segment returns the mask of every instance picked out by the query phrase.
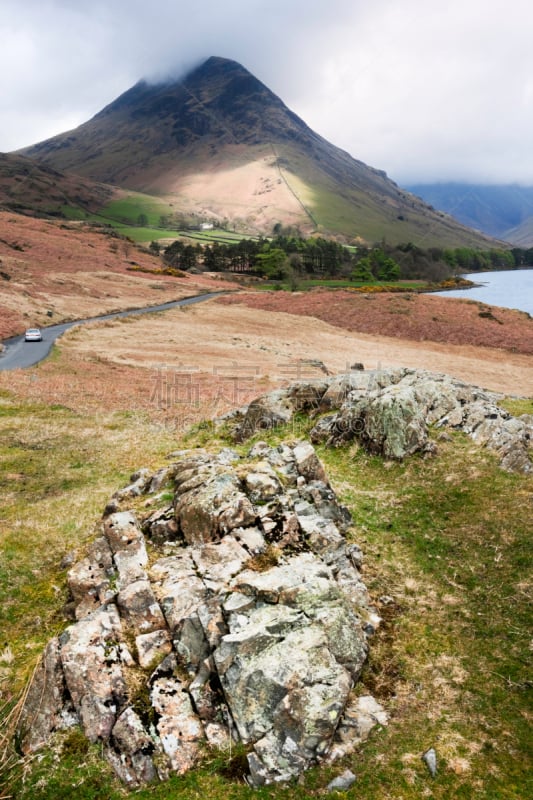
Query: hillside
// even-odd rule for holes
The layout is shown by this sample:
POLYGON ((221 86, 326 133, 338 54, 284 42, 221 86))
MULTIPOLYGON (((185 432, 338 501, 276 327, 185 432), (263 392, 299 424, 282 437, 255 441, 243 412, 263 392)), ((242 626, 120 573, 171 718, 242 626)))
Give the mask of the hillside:
MULTIPOLYGON (((533 321, 527 313, 517 310, 490 306, 480 302, 460 299, 454 301, 450 298, 434 294, 384 293, 360 293, 341 289, 334 291, 318 288, 306 293, 266 292, 243 292, 218 299, 218 303, 234 307, 242 304, 256 311, 260 310, 272 313, 282 312, 307 318, 314 317, 342 329, 374 336, 384 336, 422 343, 430 342, 451 345, 471 345, 533 356, 533 321)), ((447 364, 446 372, 454 368, 447 364)))
POLYGON ((404 242, 411 241, 432 245, 491 246, 489 239, 462 226, 442 212, 436 212, 414 196, 402 190, 382 172, 356 160, 315 133, 274 94, 242 66, 233 61, 212 57, 178 82, 154 85, 141 81, 80 127, 20 151, 44 165, 82 175, 91 179, 171 199, 176 212, 194 213, 207 220, 225 220, 241 231, 269 232, 275 223, 298 226, 304 234, 318 231, 342 236, 348 240, 404 242))
POLYGON ((517 226, 506 231, 505 236, 506 240, 520 247, 533 247, 533 214, 522 221, 517 226))
POLYGON ((533 187, 514 185, 485 185, 462 183, 438 183, 436 184, 415 184, 409 186, 409 190, 436 208, 449 214, 465 225, 522 247, 533 246, 533 187))
POLYGON ((129 308, 138 308, 192 295, 228 285, 207 276, 195 276, 183 274, 178 278, 161 273, 161 262, 145 249, 137 247, 129 240, 109 230, 80 223, 68 223, 30 217, 0 210, 0 339, 15 335, 34 325, 42 326, 129 308))
POLYGON ((40 164, 29 158, 20 155, 0 153, 0 209, 33 215, 62 217, 66 206, 74 207, 83 212, 94 213, 113 198, 117 192, 114 188, 73 174, 67 174, 46 164, 40 164))

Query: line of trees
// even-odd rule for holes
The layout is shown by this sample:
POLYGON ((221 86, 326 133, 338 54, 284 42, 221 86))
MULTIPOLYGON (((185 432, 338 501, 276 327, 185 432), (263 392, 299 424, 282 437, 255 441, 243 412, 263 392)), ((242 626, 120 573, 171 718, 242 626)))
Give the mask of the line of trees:
POLYGON ((483 251, 467 248, 421 248, 412 243, 391 246, 384 242, 374 247, 348 248, 333 240, 322 238, 305 238, 298 236, 279 235, 272 239, 244 239, 236 243, 186 244, 179 239, 164 250, 164 261, 171 266, 184 270, 199 268, 209 271, 228 271, 252 274, 275 280, 281 280, 293 277, 331 277, 348 278, 357 281, 394 281, 400 279, 420 279, 438 281, 455 274, 496 269, 510 269, 533 265, 533 248, 494 249, 483 251))
POLYGON ((349 269, 353 262, 353 253, 347 248, 335 241, 322 238, 309 238, 279 236, 271 240, 263 239, 244 239, 236 243, 221 243, 217 242, 207 245, 188 245, 178 240, 165 249, 164 254, 165 261, 170 265, 182 269, 189 269, 193 266, 200 266, 209 271, 227 271, 252 273, 275 279, 282 279, 290 269, 310 275, 333 276, 340 274, 342 269, 349 269))

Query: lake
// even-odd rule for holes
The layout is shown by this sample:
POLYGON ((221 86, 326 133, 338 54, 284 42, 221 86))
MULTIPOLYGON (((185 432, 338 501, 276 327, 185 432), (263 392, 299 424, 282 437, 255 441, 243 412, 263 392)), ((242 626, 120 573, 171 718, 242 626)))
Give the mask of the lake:
POLYGON ((533 316, 533 268, 523 270, 515 270, 473 273, 462 276, 480 285, 470 289, 437 292, 438 295, 474 300, 493 305, 525 311, 533 316))

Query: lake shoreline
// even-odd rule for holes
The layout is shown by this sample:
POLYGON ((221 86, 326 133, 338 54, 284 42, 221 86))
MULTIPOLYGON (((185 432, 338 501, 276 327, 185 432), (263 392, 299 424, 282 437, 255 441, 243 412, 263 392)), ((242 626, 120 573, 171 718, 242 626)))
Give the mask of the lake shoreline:
POLYGON ((475 283, 472 287, 447 291, 437 291, 431 294, 473 301, 501 308, 513 309, 527 313, 529 317, 533 315, 533 269, 529 267, 506 270, 498 270, 475 273, 465 273, 464 278, 475 283), (510 275, 515 277, 510 279, 510 275))

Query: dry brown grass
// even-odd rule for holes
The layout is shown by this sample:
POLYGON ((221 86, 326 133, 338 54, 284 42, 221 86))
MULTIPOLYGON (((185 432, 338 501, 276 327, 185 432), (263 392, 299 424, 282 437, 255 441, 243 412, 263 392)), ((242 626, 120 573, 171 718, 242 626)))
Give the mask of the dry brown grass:
MULTIPOLYGON (((290 173, 290 187, 288 182, 289 176, 280 170, 276 154, 267 148, 255 154, 255 159, 222 169, 195 172, 191 174, 184 174, 183 165, 169 169, 152 185, 158 192, 167 194, 172 203, 203 216, 214 216, 245 224, 250 229, 270 233, 273 223, 281 219, 288 225, 294 225, 305 231, 310 231, 313 225, 299 198, 304 202, 310 202, 310 188, 294 175, 290 173)), ((235 147, 235 157, 241 162, 240 147, 235 147)))
POLYGON ((475 301, 453 299, 435 295, 403 293, 393 294, 382 293, 366 294, 345 290, 316 289, 306 293, 269 292, 243 293, 238 296, 220 299, 225 304, 245 304, 250 308, 314 317, 349 331, 393 337, 412 341, 497 348, 514 353, 533 355, 533 321, 526 313, 498 307, 491 307, 475 301))
POLYGON ((313 318, 211 301, 182 309, 177 308, 162 314, 96 323, 70 330, 59 342, 60 360, 50 359, 34 369, 0 374, 0 386, 12 386, 32 397, 77 407, 104 402, 112 407, 178 410, 201 408, 210 416, 243 404, 269 388, 297 380, 323 377, 323 371, 309 363, 314 359, 321 361, 331 373, 347 370, 354 361, 363 362, 366 368, 407 366, 443 372, 487 388, 511 394, 533 395, 533 358, 527 355, 506 353, 494 348, 419 342, 352 332, 313 318))
POLYGON ((185 276, 178 278, 131 271, 133 263, 149 270, 161 268, 161 261, 145 250, 124 239, 110 236, 84 225, 37 219, 0 211, 0 291, 0 339, 19 333, 31 325, 45 326, 66 320, 79 319, 113 311, 152 305, 204 292, 228 287, 228 283, 208 276, 185 276))

